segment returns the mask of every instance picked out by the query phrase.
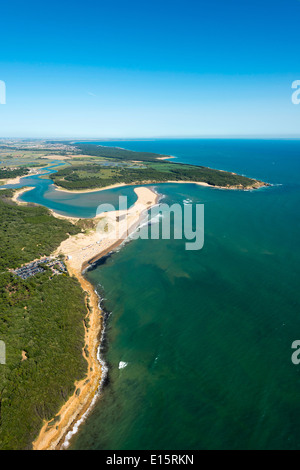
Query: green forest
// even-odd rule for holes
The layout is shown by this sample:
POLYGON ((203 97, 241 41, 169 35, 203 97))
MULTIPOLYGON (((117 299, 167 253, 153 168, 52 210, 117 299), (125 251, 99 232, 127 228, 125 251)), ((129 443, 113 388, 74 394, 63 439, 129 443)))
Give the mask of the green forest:
POLYGON ((67 221, 54 218, 47 209, 39 206, 19 206, 11 201, 12 190, 0 191, 0 241, 1 245, 0 272, 0 339, 6 343, 6 365, 0 364, 0 450, 30 449, 41 428, 44 419, 49 420, 58 412, 61 406, 74 391, 74 381, 85 377, 87 365, 82 355, 84 344, 84 332, 83 321, 86 314, 86 307, 84 294, 77 280, 65 274, 51 278, 51 273, 47 270, 25 281, 12 274, 6 268, 16 268, 22 264, 51 253, 69 234, 77 233, 80 229, 67 221))
POLYGON ((116 147, 109 147, 91 144, 77 144, 73 147, 80 153, 86 155, 99 157, 110 158, 121 160, 148 161, 156 161, 158 157, 166 157, 166 155, 162 155, 154 153, 144 152, 140 152, 128 150, 116 147))
POLYGON ((30 170, 27 168, 8 169, 1 169, 0 167, 0 179, 16 178, 17 177, 21 176, 25 176, 28 174, 30 170))
POLYGON ((171 181, 187 181, 204 182, 213 186, 249 188, 257 184, 256 180, 228 172, 211 169, 206 167, 196 166, 166 162, 144 162, 143 167, 128 167, 124 168, 121 166, 104 166, 99 163, 90 163, 79 165, 75 163, 49 176, 56 184, 68 190, 102 188, 113 184, 124 183, 130 184, 133 183, 155 183, 171 181))

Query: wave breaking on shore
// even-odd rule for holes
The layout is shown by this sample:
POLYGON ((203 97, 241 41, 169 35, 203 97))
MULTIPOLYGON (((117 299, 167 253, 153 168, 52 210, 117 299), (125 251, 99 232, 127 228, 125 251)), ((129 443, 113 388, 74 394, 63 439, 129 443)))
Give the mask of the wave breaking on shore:
MULTIPOLYGON (((66 264, 70 275, 74 275, 81 284, 83 291, 87 291, 92 307, 87 314, 91 323, 90 327, 85 329, 85 346, 83 354, 88 363, 88 372, 86 377, 75 384, 76 388, 74 393, 57 414, 61 418, 56 428, 48 427, 49 423, 45 423, 37 439, 33 444, 34 450, 52 450, 67 449, 73 436, 77 433, 80 426, 86 419, 101 394, 109 371, 101 350, 105 336, 105 326, 109 315, 101 306, 101 298, 90 283, 83 276, 84 271, 105 256, 121 247, 128 237, 122 237, 117 240, 106 239, 99 242, 95 229, 92 233, 74 235, 65 240, 56 251, 57 254, 62 254, 67 257, 66 264), (88 352, 86 355, 85 348, 88 352)), ((126 218, 131 233, 140 225, 141 216, 157 203, 159 195, 151 189, 139 187, 134 189, 139 198, 134 205, 128 211, 116 211, 119 220, 126 218)), ((86 304, 89 305, 89 299, 86 304)))
POLYGON ((95 293, 99 298, 99 302, 98 306, 100 311, 104 312, 102 329, 101 332, 98 349, 97 350, 97 359, 101 367, 101 371, 102 371, 99 383, 99 387, 92 400, 89 407, 86 411, 81 417, 74 425, 72 429, 68 431, 61 446, 61 450, 66 449, 70 446, 70 442, 73 437, 78 433, 80 427, 87 418, 91 412, 99 398, 101 394, 107 378, 109 369, 103 356, 102 349, 106 333, 106 327, 108 318, 111 314, 109 312, 105 312, 101 305, 103 299, 95 289, 95 293))

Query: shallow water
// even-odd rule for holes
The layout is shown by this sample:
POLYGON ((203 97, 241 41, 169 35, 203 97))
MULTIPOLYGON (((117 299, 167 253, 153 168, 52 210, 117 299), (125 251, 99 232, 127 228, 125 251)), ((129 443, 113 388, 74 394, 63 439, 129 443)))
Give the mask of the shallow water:
POLYGON ((103 191, 97 191, 90 193, 73 193, 61 191, 55 188, 52 181, 48 178, 43 178, 42 176, 55 172, 58 167, 63 163, 56 162, 52 162, 53 164, 47 169, 42 169, 39 175, 32 176, 21 178, 20 183, 15 185, 7 185, 4 187, 13 188, 20 188, 26 186, 35 188, 21 195, 20 200, 24 202, 41 204, 51 209, 60 214, 74 217, 85 218, 95 217, 99 204, 112 204, 117 211, 119 207, 119 196, 126 196, 129 208, 137 199, 133 186, 129 186, 103 191))

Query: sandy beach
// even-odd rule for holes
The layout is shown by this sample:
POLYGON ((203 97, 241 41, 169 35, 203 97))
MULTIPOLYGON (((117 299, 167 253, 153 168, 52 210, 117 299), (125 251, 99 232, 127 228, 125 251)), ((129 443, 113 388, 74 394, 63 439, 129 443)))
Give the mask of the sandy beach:
MULTIPOLYGON (((19 197, 26 192, 30 191, 31 190, 35 188, 33 187, 25 187, 18 190, 16 191, 11 199, 16 203, 19 205, 27 205, 28 203, 19 200, 19 197)), ((75 224, 76 222, 80 220, 81 219, 77 218, 60 214, 51 209, 48 209, 54 217, 61 219, 66 219, 75 224)), ((35 203, 30 203, 33 204, 35 203)))
MULTIPOLYGON (((66 189, 54 184, 56 190, 60 191, 61 192, 77 194, 86 193, 90 193, 97 192, 110 189, 127 186, 129 186, 130 184, 123 183, 119 183, 117 184, 111 185, 104 187, 92 189, 74 190, 70 190, 66 189)), ((132 183, 131 185, 135 185, 137 183, 132 183)))
POLYGON ((216 186, 208 185, 210 184, 204 182, 188 181, 167 181, 167 183, 178 184, 196 184, 202 186, 210 187, 212 188, 216 186))
POLYGON ((236 190, 240 190, 257 189, 262 187, 269 186, 269 184, 267 183, 262 182, 258 181, 252 185, 248 187, 243 187, 242 185, 232 186, 226 187, 228 186, 216 186, 208 184, 209 183, 194 181, 167 181, 167 183, 182 184, 196 184, 196 185, 208 187, 217 189, 236 190))
MULTIPOLYGON (((18 184, 20 183, 20 179, 24 177, 24 176, 20 176, 18 177, 7 179, 0 180, 2 181, 2 185, 18 184)), ((26 176, 28 175, 24 175, 26 176)))
POLYGON ((142 214, 158 202, 158 195, 149 188, 135 188, 138 199, 131 209, 104 213, 93 219, 96 228, 87 232, 71 236, 61 244, 55 252, 55 256, 62 254, 67 258, 66 263, 70 275, 75 275, 79 281, 84 291, 88 293, 88 306, 89 328, 85 330, 85 348, 88 352, 88 357, 83 349, 83 354, 88 363, 88 373, 84 379, 75 383, 76 390, 56 415, 57 421, 52 426, 50 422, 45 422, 38 437, 33 443, 33 450, 57 450, 62 449, 67 435, 79 421, 83 419, 88 412, 97 394, 102 374, 102 366, 97 357, 100 337, 103 324, 102 312, 99 306, 99 299, 94 290, 93 286, 83 277, 82 272, 91 263, 113 250, 123 242, 135 227, 139 224, 142 214))
POLYGON ((176 158, 178 157, 172 156, 166 156, 162 157, 158 157, 155 159, 160 160, 167 160, 176 158))
POLYGON ((19 205, 28 204, 25 202, 23 202, 18 199, 20 196, 26 192, 27 192, 35 188, 33 187, 25 187, 15 191, 15 192, 12 198, 13 201, 19 205))
POLYGON ((1 179, 2 183, 3 181, 2 185, 10 185, 19 184, 21 179, 24 178, 31 176, 36 175, 39 173, 40 168, 32 168, 34 169, 30 169, 29 173, 27 175, 19 176, 14 178, 6 179, 1 179))
MULTIPOLYGON (((99 299, 92 285, 83 277, 83 271, 91 264, 118 247, 139 224, 142 214, 158 202, 158 195, 148 187, 138 187, 134 189, 138 197, 136 203, 129 209, 101 213, 92 220, 94 227, 85 231, 72 236, 62 242, 53 255, 57 256, 63 254, 66 259, 66 264, 69 274, 75 276, 80 283, 82 288, 87 294, 87 315, 89 322, 89 327, 85 329, 85 345, 82 352, 88 363, 87 376, 83 379, 75 383, 75 391, 56 415, 55 419, 44 423, 39 435, 33 443, 33 450, 58 450, 64 448, 64 443, 68 441, 68 434, 84 420, 98 396, 99 388, 103 374, 102 365, 98 357, 98 352, 103 324, 102 312, 99 306, 99 299)), ((14 192, 13 200, 18 204, 28 204, 17 199, 26 191, 30 191, 33 187, 25 187, 14 192)), ((208 187, 213 187, 206 183, 193 181, 168 181, 165 183, 184 184, 195 184, 208 187)), ((79 219, 58 214, 51 210, 54 217, 66 219, 75 224, 79 219)), ((129 186, 126 184, 117 184, 109 187, 92 190, 76 191, 77 192, 93 192, 118 187, 129 186)), ((73 192, 58 188, 59 191, 73 192)))
POLYGON ((251 189, 255 189, 266 186, 270 184, 258 181, 252 185, 248 187, 244 187, 240 185, 227 187, 225 186, 215 186, 204 182, 196 181, 177 180, 169 181, 161 181, 163 182, 155 181, 148 181, 128 183, 120 183, 104 187, 92 189, 78 190, 68 190, 64 188, 54 185, 57 190, 62 192, 74 194, 89 193, 97 192, 105 190, 127 186, 133 186, 144 185, 149 184, 149 185, 169 183, 180 184, 194 184, 207 187, 218 189, 224 189, 237 190, 244 189, 244 190, 251 189))

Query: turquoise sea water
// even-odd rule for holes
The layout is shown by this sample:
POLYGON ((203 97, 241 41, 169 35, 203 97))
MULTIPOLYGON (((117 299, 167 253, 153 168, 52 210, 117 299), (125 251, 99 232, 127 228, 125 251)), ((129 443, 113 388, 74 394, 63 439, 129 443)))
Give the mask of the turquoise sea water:
POLYGON ((165 202, 182 202, 186 199, 205 204, 205 246, 200 252, 185 251, 183 240, 140 240, 132 241, 98 267, 88 273, 88 277, 104 296, 103 304, 111 314, 108 322, 105 349, 105 356, 109 366, 109 381, 96 407, 73 440, 72 449, 272 449, 300 447, 300 368, 291 363, 291 343, 300 337, 299 292, 300 256, 299 245, 299 170, 300 142, 262 141, 158 141, 117 143, 122 147, 178 155, 180 160, 239 172, 281 185, 253 192, 221 191, 189 185, 159 185, 158 190, 165 195, 165 202), (119 361, 128 363, 127 367, 119 369, 119 361))
MULTIPOLYGON (((272 187, 250 192, 219 190, 192 185, 166 184, 157 185, 157 190, 164 195, 164 202, 181 204, 188 199, 205 205, 205 244, 201 251, 185 251, 185 240, 133 240, 86 274, 103 298, 102 304, 110 314, 102 352, 109 367, 108 381, 97 404, 70 444, 72 449, 149 449, 153 450, 202 449, 300 449, 300 367, 291 363, 292 341, 300 339, 299 292, 300 254, 299 246, 300 160, 300 141, 165 140, 165 141, 102 143, 132 149, 176 155, 178 161, 234 171, 272 183, 272 187), (125 368, 119 369, 120 361, 127 363, 125 368)), ((121 193, 130 195, 130 204, 136 199, 132 187, 90 194, 72 195, 56 191, 47 181, 35 177, 25 183, 36 186, 35 190, 24 194, 22 199, 41 203, 68 215, 91 217, 100 202, 114 202, 121 193)))

